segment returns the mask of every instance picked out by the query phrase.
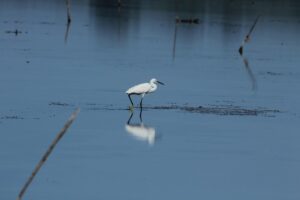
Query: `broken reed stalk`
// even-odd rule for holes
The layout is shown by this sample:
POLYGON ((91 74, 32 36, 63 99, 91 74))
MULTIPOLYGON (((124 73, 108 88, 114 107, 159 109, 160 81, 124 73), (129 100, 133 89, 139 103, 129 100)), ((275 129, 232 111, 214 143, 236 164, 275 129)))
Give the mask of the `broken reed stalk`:
POLYGON ((58 133, 56 137, 51 144, 44 155, 42 157, 38 164, 37 164, 30 177, 29 177, 24 185, 21 190, 18 196, 17 200, 21 200, 26 191, 29 186, 40 169, 46 161, 49 156, 59 141, 64 135, 73 122, 76 118, 80 110, 79 108, 74 111, 59 133, 58 133))
POLYGON ((71 15, 70 11, 71 7, 70 9, 71 5, 71 1, 70 3, 71 0, 66 0, 67 10, 67 19, 68 25, 71 21, 71 15))
POLYGON ((260 17, 260 15, 258 15, 250 29, 248 33, 245 37, 239 49, 240 50, 238 50, 241 55, 243 54, 243 48, 244 44, 248 42, 250 39, 251 34, 253 31, 260 17))

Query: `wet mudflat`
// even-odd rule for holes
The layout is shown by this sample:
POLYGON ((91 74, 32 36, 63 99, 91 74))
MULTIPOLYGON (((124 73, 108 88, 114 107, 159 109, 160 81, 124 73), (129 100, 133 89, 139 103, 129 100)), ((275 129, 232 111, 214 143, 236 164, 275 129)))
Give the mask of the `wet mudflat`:
MULTIPOLYGON (((181 3, 170 1, 124 1, 120 9, 113 1, 73 1, 71 6, 72 22, 68 28, 65 1, 0 1, 0 38, 1 46, 0 89, 1 93, 0 104, 0 199, 15 199, 40 158, 72 112, 79 107, 81 111, 74 123, 59 143, 24 195, 24 199, 220 199, 299 199, 300 165, 299 131, 300 113, 300 71, 299 67, 300 59, 300 4, 296 1, 271 1, 258 2, 248 1, 210 1, 181 3), (125 91, 132 85, 150 80, 156 78, 166 83, 154 93, 145 97, 143 113, 137 106, 132 114, 128 108, 130 103, 125 91), (259 19, 249 41, 244 46, 243 55, 239 54, 238 49, 258 15, 259 19)), ((133 97, 134 102, 138 105, 140 97, 133 97)))

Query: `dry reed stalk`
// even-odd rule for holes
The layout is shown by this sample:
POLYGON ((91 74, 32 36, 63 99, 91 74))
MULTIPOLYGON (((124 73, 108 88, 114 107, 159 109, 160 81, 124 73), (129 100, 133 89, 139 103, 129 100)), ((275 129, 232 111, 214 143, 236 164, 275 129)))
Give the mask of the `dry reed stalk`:
POLYGON ((260 15, 258 15, 250 29, 248 33, 245 37, 239 49, 240 50, 238 50, 241 55, 243 54, 243 50, 244 46, 247 42, 249 42, 251 34, 253 31, 260 17, 260 15))
POLYGON ((21 200, 27 189, 30 185, 36 175, 40 169, 46 161, 49 156, 59 141, 64 135, 73 122, 76 118, 80 110, 79 108, 74 111, 64 126, 57 135, 55 139, 54 139, 45 153, 42 157, 38 164, 37 164, 30 177, 29 177, 24 185, 21 190, 17 198, 17 200, 21 200))

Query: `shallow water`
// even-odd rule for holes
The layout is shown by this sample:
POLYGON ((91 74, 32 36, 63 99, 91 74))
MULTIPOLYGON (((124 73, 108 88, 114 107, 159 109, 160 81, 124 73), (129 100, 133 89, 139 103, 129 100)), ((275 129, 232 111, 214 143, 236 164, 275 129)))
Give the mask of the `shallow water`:
MULTIPOLYGON (((299 127, 300 43, 299 34, 300 28, 299 3, 295 1, 275 1, 269 2, 227 1, 187 1, 183 3, 172 1, 124 1, 123 6, 120 10, 111 1, 72 1, 72 22, 67 33, 65 3, 60 1, 4 1, 0 2, 1 49, 0 88, 1 93, 0 106, 0 199, 14 199, 37 163, 68 117, 78 107, 82 108, 79 116, 58 145, 25 194, 24 199, 215 199, 299 199, 300 166, 299 127), (128 109, 129 101, 125 93, 127 88, 137 83, 149 81, 153 76, 166 84, 152 94, 145 97, 141 121, 139 108, 135 108, 132 118, 128 109), (243 57, 239 56, 238 49, 255 19, 260 14, 260 18, 249 43, 245 44, 243 57), (199 18, 199 24, 175 24, 176 16, 180 18, 199 18)), ((140 97, 134 97, 137 105, 140 97)))

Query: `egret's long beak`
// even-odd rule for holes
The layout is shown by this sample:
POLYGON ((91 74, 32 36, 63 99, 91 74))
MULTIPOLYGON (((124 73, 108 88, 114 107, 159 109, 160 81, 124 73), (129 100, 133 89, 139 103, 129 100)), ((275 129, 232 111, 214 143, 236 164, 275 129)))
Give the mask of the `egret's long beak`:
POLYGON ((156 82, 160 84, 162 85, 166 85, 165 84, 159 81, 156 82))

